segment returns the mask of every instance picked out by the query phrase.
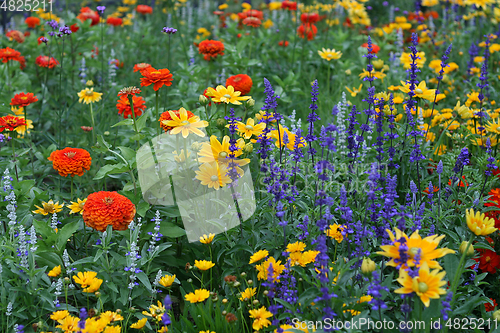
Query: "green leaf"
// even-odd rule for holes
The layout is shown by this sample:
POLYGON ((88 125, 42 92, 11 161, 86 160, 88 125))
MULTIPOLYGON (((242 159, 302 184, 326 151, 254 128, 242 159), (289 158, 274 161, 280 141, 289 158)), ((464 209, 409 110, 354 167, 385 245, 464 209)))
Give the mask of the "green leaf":
POLYGON ((147 211, 150 207, 149 203, 145 202, 146 201, 141 201, 137 206, 137 214, 142 217, 144 217, 147 211))
POLYGON ((128 118, 126 119, 125 119, 111 126, 111 127, 122 126, 132 126, 133 124, 133 119, 128 118))
POLYGON ((138 118, 136 118, 136 122, 137 130, 139 133, 143 130, 146 125, 146 122, 147 118, 145 114, 138 118))
POLYGON ((136 151, 130 148, 122 146, 121 146, 117 148, 120 149, 121 152, 123 157, 128 161, 129 161, 129 165, 133 164, 131 162, 135 159, 136 155, 136 151))
POLYGON ((58 237, 56 243, 56 247, 60 252, 64 249, 67 242, 73 235, 74 231, 75 233, 79 226, 79 221, 75 221, 68 224, 67 224, 58 231, 57 235, 58 237))
POLYGON ((160 228, 160 232, 164 235, 172 238, 176 238, 184 236, 186 234, 185 230, 174 224, 170 222, 162 222, 160 228))
POLYGON ((93 179, 93 180, 97 180, 101 179, 110 174, 116 174, 120 173, 127 172, 130 170, 129 166, 124 164, 125 163, 119 163, 115 164, 111 164, 101 167, 96 175, 93 179))
POLYGON ((146 137, 145 136, 145 135, 141 133, 137 133, 139 134, 136 134, 130 137, 130 140, 134 141, 138 141, 146 137))
POLYGON ((148 278, 144 272, 141 272, 136 274, 137 277, 148 290, 151 291, 152 287, 151 288, 151 284, 148 278))
POLYGON ((454 280, 454 276, 458 269, 459 261, 458 257, 455 255, 449 254, 444 257, 444 266, 445 270, 447 273, 449 281, 453 281, 454 280))

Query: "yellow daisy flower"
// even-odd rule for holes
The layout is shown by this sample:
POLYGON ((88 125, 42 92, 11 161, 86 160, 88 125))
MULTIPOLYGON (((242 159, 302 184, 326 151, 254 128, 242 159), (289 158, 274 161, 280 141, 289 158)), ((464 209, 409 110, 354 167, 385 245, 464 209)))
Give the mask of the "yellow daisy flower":
POLYGON ((207 299, 210 295, 210 293, 208 290, 204 289, 198 289, 193 292, 185 295, 185 300, 189 301, 191 303, 197 303, 202 302, 207 299))
POLYGON ((98 93, 93 90, 95 88, 85 88, 78 93, 79 101, 79 103, 83 103, 88 104, 100 101, 101 99, 102 93, 98 93))
POLYGON ((195 265, 199 270, 204 271, 205 271, 215 266, 215 265, 213 262, 204 260, 198 261, 200 260, 195 260, 195 265))
POLYGON ((38 209, 32 212, 36 214, 40 214, 45 216, 49 214, 53 215, 52 214, 60 212, 64 206, 63 204, 59 204, 59 202, 54 203, 52 199, 48 202, 42 202, 42 204, 43 208, 36 205, 34 206, 38 208, 38 209))
POLYGON ((498 230, 495 226, 495 222, 494 219, 486 217, 484 213, 476 212, 472 209, 466 210, 466 219, 467 225, 472 232, 478 236, 485 236, 490 234, 498 230))
POLYGON ((251 96, 240 96, 241 92, 239 91, 235 91, 233 86, 229 85, 227 88, 219 84, 215 89, 208 87, 206 95, 212 97, 213 102, 239 105, 243 104, 239 101, 245 101, 251 98, 251 96))
POLYGON ((319 53, 320 57, 328 61, 332 60, 332 59, 336 60, 341 58, 343 52, 337 51, 334 49, 328 49, 322 48, 322 51, 318 50, 318 55, 319 53))
POLYGON ((269 252, 266 250, 259 250, 251 256, 249 263, 250 264, 257 262, 265 258, 269 255, 269 252))
POLYGON ((67 207, 71 209, 71 210, 70 214, 77 213, 83 214, 83 210, 85 202, 86 202, 87 198, 83 199, 85 200, 79 200, 81 199, 77 198, 77 202, 72 202, 71 200, 71 205, 67 205, 67 207))

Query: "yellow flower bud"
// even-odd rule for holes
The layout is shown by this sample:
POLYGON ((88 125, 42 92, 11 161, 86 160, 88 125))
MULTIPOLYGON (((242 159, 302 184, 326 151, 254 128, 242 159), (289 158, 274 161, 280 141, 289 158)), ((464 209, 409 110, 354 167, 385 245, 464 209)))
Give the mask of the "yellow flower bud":
POLYGON ((247 143, 244 147, 244 152, 247 153, 251 153, 253 150, 253 144, 251 143, 247 143))
POLYGON ((204 106, 204 105, 208 104, 208 100, 204 95, 200 95, 199 98, 199 100, 200 104, 204 106))
POLYGON ((376 265, 374 261, 369 258, 364 257, 362 262, 361 269, 362 273, 366 275, 368 275, 372 273, 376 268, 376 265))
MULTIPOLYGON (((463 241, 460 246, 459 248, 459 252, 462 254, 464 253, 467 247, 468 243, 467 241, 463 241)), ((474 254, 474 248, 472 244, 471 244, 468 249, 467 252, 467 256, 473 256, 474 254)))
POLYGON ((348 68, 345 72, 346 75, 351 75, 351 70, 349 69, 348 68))
POLYGON ((246 102, 247 106, 252 107, 255 105, 255 100, 252 98, 250 98, 247 102, 247 104, 246 102))
POLYGON ((500 310, 498 310, 494 312, 493 315, 493 319, 497 321, 500 321, 500 310))

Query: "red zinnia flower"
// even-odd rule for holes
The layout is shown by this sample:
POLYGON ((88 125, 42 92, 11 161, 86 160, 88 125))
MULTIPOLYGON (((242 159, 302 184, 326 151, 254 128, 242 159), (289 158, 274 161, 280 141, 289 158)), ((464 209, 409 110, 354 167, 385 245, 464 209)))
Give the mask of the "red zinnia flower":
POLYGON ((75 23, 70 26, 70 30, 74 33, 78 31, 79 29, 78 25, 75 23))
POLYGON ((153 90, 158 91, 163 85, 167 86, 171 86, 173 80, 172 75, 168 69, 156 69, 152 67, 148 67, 140 73, 144 76, 141 78, 141 86, 148 86, 154 84, 153 90))
POLYGON ((128 226, 135 216, 136 210, 135 205, 126 197, 116 192, 111 192, 101 191, 93 193, 88 196, 83 209, 83 219, 86 225, 98 231, 105 231, 108 225, 112 226, 114 230, 124 230, 128 229, 128 226))
MULTIPOLYGON (((169 111, 173 112, 177 117, 180 117, 180 113, 179 110, 171 110, 167 111, 166 111, 161 114, 159 119, 160 125, 164 130, 166 132, 167 132, 173 128, 173 127, 168 126, 163 123, 165 121, 172 120, 171 116, 169 112, 169 111)), ((194 116, 194 115, 191 111, 185 110, 187 111, 188 119, 194 116)))
POLYGON ((314 24, 306 23, 308 24, 304 24, 300 25, 297 31, 300 38, 305 38, 306 36, 308 40, 313 40, 317 33, 317 29, 315 25, 314 24))
POLYGON ((289 43, 288 41, 281 41, 277 44, 279 44, 279 46, 283 46, 283 44, 285 48, 286 47, 290 44, 289 43))
POLYGON ((30 16, 25 19, 25 22, 29 28, 34 28, 39 25, 40 25, 40 19, 36 17, 30 16))
POLYGON ((89 19, 92 21, 91 26, 97 25, 100 21, 100 17, 98 13, 92 10, 88 7, 84 7, 80 9, 80 14, 76 17, 82 22, 84 22, 89 19))
POLYGON ((250 91, 252 87, 253 83, 252 79, 247 75, 245 74, 240 74, 229 77, 226 81, 226 89, 229 85, 233 86, 234 90, 236 91, 240 91, 242 96, 248 94, 250 91))
POLYGON ((478 259, 473 259, 479 262, 479 268, 480 268, 482 272, 486 272, 494 274, 499 267, 500 269, 500 256, 496 254, 496 252, 490 250, 484 249, 478 249, 478 251, 481 255, 482 256, 478 259))
POLYGON ((200 42, 198 46, 199 50, 199 53, 204 55, 204 59, 208 61, 212 59, 210 58, 215 58, 219 55, 224 55, 224 45, 222 42, 213 40, 205 40, 201 42, 200 42))
POLYGON ((22 126, 26 126, 25 118, 21 117, 17 117, 10 115, 6 115, 8 116, 1 117, 0 120, 0 132, 2 132, 5 130, 10 131, 14 131, 17 127, 22 126))
POLYGON ((134 68, 134 72, 146 70, 144 69, 151 67, 151 65, 147 63, 137 63, 139 64, 135 64, 133 70, 134 68))
MULTIPOLYGON (((133 117, 129 97, 122 95, 117 102, 116 106, 119 114, 121 114, 125 118, 133 117)), ((142 115, 142 113, 146 107, 144 97, 132 95, 133 100, 134 112, 136 118, 142 115)))
MULTIPOLYGON (((466 182, 465 180, 465 176, 462 176, 463 181, 460 181, 459 185, 457 186, 462 187, 469 186, 468 182, 466 182), (464 180, 465 181, 465 185, 464 186, 464 180)), ((448 185, 452 186, 450 185, 452 185, 452 180, 450 179, 448 183, 448 185)), ((456 181, 455 179, 454 184, 456 181)))
POLYGON ((90 169, 92 159, 88 151, 80 148, 76 148, 66 147, 66 148, 52 152, 48 159, 48 160, 53 162, 53 167, 62 177, 66 177, 70 174, 72 178, 76 175, 83 176, 85 171, 90 169))
MULTIPOLYGON (((373 54, 377 54, 379 52, 380 48, 378 45, 372 43, 372 51, 369 53, 373 54)), ((363 43, 361 46, 365 48, 368 48, 368 43, 363 43)))
POLYGON ((59 63, 56 59, 52 57, 44 56, 41 55, 37 57, 35 63, 41 67, 52 68, 53 68, 59 64, 59 63))
POLYGON ((498 305, 495 299, 489 298, 493 301, 493 305, 492 305, 489 303, 484 303, 485 307, 485 311, 488 312, 494 311, 496 309, 494 308, 498 306, 498 305))
POLYGON ((282 9, 295 10, 297 10, 297 2, 287 1, 289 0, 284 0, 282 3, 282 9))
POLYGON ((23 43, 25 40, 25 36, 19 31, 15 30, 11 30, 6 33, 6 37, 10 39, 8 40, 15 40, 19 43, 23 43))
POLYGON ((238 13, 239 19, 242 20, 248 17, 255 17, 261 20, 265 19, 264 18, 263 12, 258 10, 253 9, 240 13, 238 13))
POLYGON ((313 24, 314 23, 318 22, 320 19, 320 17, 318 13, 303 13, 300 18, 302 23, 306 24, 309 23, 313 24))
POLYGON ((35 102, 38 101, 37 97, 32 93, 28 93, 26 94, 23 92, 20 93, 15 95, 11 100, 11 101, 10 105, 15 106, 22 107, 26 107, 35 102))
POLYGON ((107 24, 114 26, 120 26, 124 23, 123 22, 122 18, 114 17, 108 17, 107 20, 107 24))
POLYGON ((20 52, 13 49, 9 47, 7 47, 3 49, 0 49, 0 60, 5 63, 10 60, 13 60, 20 61, 18 60, 21 54, 20 52))
POLYGON ((143 14, 152 14, 153 10, 153 8, 149 6, 145 5, 138 5, 136 9, 137 12, 143 14))
POLYGON ((258 27, 262 24, 261 20, 255 17, 246 17, 242 22, 244 25, 253 27, 257 28, 258 27))

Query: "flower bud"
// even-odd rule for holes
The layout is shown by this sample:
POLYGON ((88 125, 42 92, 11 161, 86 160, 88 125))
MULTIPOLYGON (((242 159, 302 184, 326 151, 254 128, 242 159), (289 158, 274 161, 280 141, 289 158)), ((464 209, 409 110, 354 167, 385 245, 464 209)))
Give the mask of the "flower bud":
POLYGON ((226 120, 222 118, 218 118, 216 124, 217 122, 217 127, 223 128, 226 124, 226 120))
POLYGON ((345 71, 346 76, 347 75, 351 75, 351 71, 352 70, 348 69, 346 70, 345 71))
POLYGON ((69 277, 65 277, 64 279, 64 283, 68 284, 69 282, 70 284, 70 280, 69 277))
POLYGON ((245 153, 251 153, 253 150, 253 144, 251 143, 247 143, 244 147, 244 149, 243 149, 245 153))
POLYGON ((374 59, 376 60, 372 60, 372 64, 373 66, 376 70, 380 70, 382 69, 384 65, 384 61, 380 59, 374 59))
POLYGON ((255 100, 252 98, 250 98, 246 103, 248 107, 253 107, 255 104, 255 100))
POLYGON ((376 265, 374 261, 369 258, 364 257, 362 262, 361 269, 362 273, 366 275, 370 275, 376 268, 376 265))
POLYGON ((262 293, 266 296, 270 293, 268 292, 270 291, 266 290, 262 293))
POLYGON ((241 285, 239 281, 235 281, 233 284, 234 287, 239 287, 241 285))
POLYGON ((199 96, 199 101, 202 106, 206 106, 204 105, 208 104, 208 100, 206 96, 202 95, 199 96))
MULTIPOLYGON (((467 247, 468 243, 467 241, 463 241, 460 246, 459 248, 459 252, 462 254, 464 253, 467 247)), ((468 248, 466 256, 473 256, 474 254, 474 248, 472 244, 468 248)))
POLYGON ((227 313, 227 312, 225 309, 223 312, 222 310, 222 314, 224 317, 227 313))
POLYGON ((197 152, 201 150, 202 146, 203 145, 199 142, 196 141, 192 143, 191 148, 194 152, 197 152))
POLYGON ((248 274, 246 272, 242 272, 240 275, 242 277, 244 277, 248 274))
POLYGON ((98 290, 96 293, 95 291, 95 296, 99 298, 101 295, 101 294, 98 290))
POLYGON ((192 283, 193 281, 190 277, 187 281, 188 283, 192 283))
POLYGON ((92 80, 88 80, 86 83, 86 86, 90 87, 94 85, 93 81, 92 80))
POLYGON ((225 299, 222 300, 222 303, 225 304, 229 301, 225 298, 225 299))
POLYGON ((121 309, 117 309, 114 311, 118 314, 121 314, 122 312, 122 310, 121 309))
POLYGON ((496 310, 493 314, 493 319, 497 321, 500 321, 500 310, 496 310))
POLYGON ((129 310, 131 313, 135 313, 136 312, 136 308, 134 307, 130 307, 129 310))
POLYGON ((252 286, 253 284, 253 280, 248 280, 247 282, 248 286, 252 286))
POLYGON ((259 300, 255 299, 255 301, 254 299, 252 303, 254 304, 252 305, 258 305, 259 304, 259 300))
POLYGON ((110 134, 110 132, 109 131, 105 131, 103 134, 106 136, 109 136, 110 134))

